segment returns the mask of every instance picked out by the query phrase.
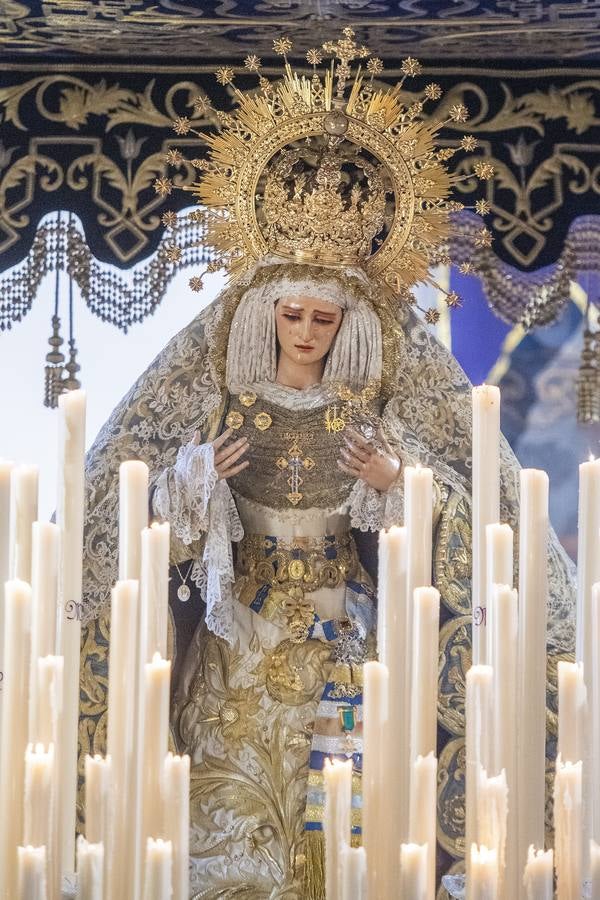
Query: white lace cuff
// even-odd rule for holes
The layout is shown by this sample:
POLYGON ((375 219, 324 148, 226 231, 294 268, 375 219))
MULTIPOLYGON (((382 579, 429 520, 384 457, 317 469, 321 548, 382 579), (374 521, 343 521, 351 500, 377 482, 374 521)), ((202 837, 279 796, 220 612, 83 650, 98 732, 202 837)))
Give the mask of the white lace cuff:
POLYGON ((174 532, 184 543, 189 544, 205 535, 204 551, 201 559, 196 560, 192 569, 191 578, 200 589, 206 605, 206 622, 209 629, 229 642, 233 642, 234 601, 232 587, 235 578, 231 542, 241 540, 244 532, 232 494, 225 480, 219 480, 214 465, 214 450, 211 444, 197 445, 190 443, 180 449, 175 465, 163 472, 157 483, 153 500, 154 512, 170 522, 174 532))
POLYGON ((358 480, 354 485, 348 499, 348 509, 350 517, 351 527, 364 531, 376 531, 396 525, 402 524, 404 516, 404 493, 403 478, 401 475, 390 487, 387 491, 381 492, 370 486, 362 480, 358 480))

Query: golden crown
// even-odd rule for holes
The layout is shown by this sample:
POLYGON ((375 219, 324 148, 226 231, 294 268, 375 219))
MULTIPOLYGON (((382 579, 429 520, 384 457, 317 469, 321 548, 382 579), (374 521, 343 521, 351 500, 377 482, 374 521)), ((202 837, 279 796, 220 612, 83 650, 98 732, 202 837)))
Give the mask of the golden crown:
MULTIPOLYGON (((172 123, 177 135, 197 134, 208 147, 207 157, 190 161, 199 174, 194 184, 184 186, 203 208, 190 214, 193 220, 206 224, 205 246, 212 248, 215 260, 208 269, 225 268, 235 276, 269 252, 286 258, 332 264, 361 264, 371 278, 384 282, 397 293, 404 294, 412 284, 428 279, 428 270, 439 258, 449 231, 449 214, 464 207, 449 198, 453 187, 459 180, 476 177, 485 181, 493 176, 493 168, 479 157, 467 175, 458 176, 448 171, 447 163, 458 150, 473 151, 478 144, 472 136, 464 136, 458 146, 440 148, 434 143, 443 125, 467 121, 468 113, 462 103, 451 106, 442 120, 424 117, 424 103, 441 99, 439 85, 429 84, 407 104, 402 91, 405 79, 422 73, 420 63, 411 57, 402 62, 402 79, 394 86, 378 87, 373 80, 383 71, 383 63, 355 41, 352 28, 344 28, 342 38, 306 53, 312 76, 295 73, 286 57, 293 46, 287 37, 274 41, 274 51, 284 57, 283 78, 273 82, 260 74, 261 62, 255 55, 246 57, 245 70, 259 74, 258 89, 242 92, 234 86, 234 69, 224 65, 216 73, 219 84, 230 85, 238 105, 231 114, 212 110, 220 131, 207 136, 195 130, 193 120, 183 115, 172 123), (316 70, 326 57, 333 57, 322 75, 316 70)), ((173 180, 164 176, 155 181, 156 192, 166 197, 174 187, 173 180)), ((178 150, 169 150, 165 161, 179 168, 186 163, 178 150)), ((178 217, 170 211, 162 217, 165 225, 176 226, 178 217)), ((490 244, 490 233, 482 227, 480 245, 490 244)), ((202 289, 201 276, 189 281, 194 290, 202 289)), ((489 211, 484 200, 475 207, 480 214, 489 211)), ((197 98, 197 110, 206 110, 206 100, 197 98)), ((181 252, 173 245, 171 259, 178 260, 181 252)), ((447 294, 451 306, 457 295, 447 294)))

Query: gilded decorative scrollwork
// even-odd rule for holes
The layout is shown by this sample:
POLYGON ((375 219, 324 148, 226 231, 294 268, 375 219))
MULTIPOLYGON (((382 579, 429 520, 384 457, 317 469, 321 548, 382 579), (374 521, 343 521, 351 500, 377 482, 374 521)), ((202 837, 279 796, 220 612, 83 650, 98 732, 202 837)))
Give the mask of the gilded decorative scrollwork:
POLYGON ((464 858, 465 808, 465 744, 464 737, 457 737, 447 742, 439 756, 438 769, 438 798, 437 802, 438 816, 438 841, 442 848, 454 858, 464 858))
POLYGON ((452 735, 464 735, 466 683, 466 674, 471 664, 471 615, 453 618, 444 625, 440 632, 440 658, 438 680, 438 721, 452 735))
POLYGON ((471 562, 470 556, 471 540, 471 512, 462 497, 454 492, 442 509, 439 524, 434 563, 435 571, 435 582, 440 591, 443 603, 452 612, 458 615, 468 615, 471 609, 470 586, 471 562))

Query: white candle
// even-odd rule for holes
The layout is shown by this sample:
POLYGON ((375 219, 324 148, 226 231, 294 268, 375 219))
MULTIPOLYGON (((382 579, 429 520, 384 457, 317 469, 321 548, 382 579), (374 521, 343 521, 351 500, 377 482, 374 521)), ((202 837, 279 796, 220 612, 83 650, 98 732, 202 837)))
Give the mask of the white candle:
POLYGON ((366 900, 366 857, 364 847, 358 847, 354 848, 344 844, 341 849, 342 881, 342 900, 366 900))
POLYGON ((104 847, 102 843, 91 843, 80 835, 77 841, 77 900, 103 900, 104 894, 103 890, 104 878, 104 847))
MULTIPOLYGON (((597 900, 600 896, 600 845, 591 838, 589 848, 591 884, 591 896, 592 900, 597 900)), ((546 900, 546 896, 541 899, 546 900)), ((551 900, 551 894, 548 899, 551 900)))
POLYGON ((407 531, 407 548, 408 552, 407 571, 407 596, 411 598, 416 587, 431 586, 432 576, 432 529, 433 507, 433 474, 431 469, 424 467, 405 467, 404 474, 405 500, 405 524, 407 531))
POLYGON ((362 829, 367 861, 367 896, 372 897, 385 897, 386 881, 390 876, 389 865, 381 839, 381 824, 386 818, 386 797, 389 783, 400 776, 396 770, 386 771, 384 767, 385 758, 384 749, 387 739, 388 686, 389 678, 388 668, 379 662, 369 661, 364 666, 363 747, 363 774, 362 778, 363 806, 362 829))
POLYGON ((110 756, 104 757, 97 754, 93 756, 86 755, 85 760, 85 833, 88 844, 107 844, 109 831, 109 810, 112 769, 112 761, 110 756))
POLYGON ((548 593, 547 573, 548 553, 548 475, 539 470, 522 470, 520 474, 521 492, 520 504, 518 677, 517 690, 517 803, 519 827, 518 866, 523 871, 530 845, 543 846, 545 834, 545 756, 546 702, 546 625, 548 593))
POLYGON ((558 753, 564 761, 575 762, 582 759, 585 750, 584 731, 587 708, 586 690, 583 667, 582 663, 571 663, 561 660, 558 664, 558 753))
POLYGON ((472 474, 472 556, 473 560, 472 587, 473 626, 472 657, 474 665, 486 663, 486 527, 499 521, 500 477, 499 472, 500 404, 500 392, 497 386, 484 385, 473 388, 472 395, 473 427, 472 448, 473 469, 472 474))
POLYGON ((514 543, 514 534, 512 528, 507 524, 492 523, 486 526, 485 532, 486 536, 486 599, 490 598, 493 584, 505 584, 512 588, 514 563, 513 559, 514 543))
POLYGON ((440 594, 434 587, 418 588, 414 591, 412 653, 411 726, 411 763, 419 756, 425 757, 430 753, 435 755, 437 743, 437 696, 440 594))
POLYGON ((52 812, 53 822, 51 839, 47 849, 49 865, 48 880, 50 896, 59 900, 61 896, 61 872, 62 868, 61 851, 60 804, 56 802, 60 781, 60 745, 62 738, 63 668, 63 658, 55 656, 38 657, 36 669, 30 669, 37 684, 37 712, 33 722, 30 726, 29 739, 31 744, 54 745, 53 763, 54 767, 52 812))
MULTIPOLYGON (((11 472, 14 467, 12 462, 0 460, 0 590, 3 591, 3 585, 9 578, 9 550, 10 518, 10 492, 11 472)), ((0 601, 0 730, 1 724, 2 682, 4 675, 4 660, 3 656, 4 644, 4 603, 0 601)), ((0 747, 1 745, 1 730, 0 732, 0 747)))
POLYGON ((52 827, 52 783, 54 771, 54 749, 52 744, 46 749, 42 744, 28 746, 25 755, 25 787, 24 810, 24 844, 34 846, 50 846, 52 827))
POLYGON ((144 872, 145 877, 144 900, 171 900, 172 892, 171 881, 172 851, 171 842, 160 839, 147 838, 144 872))
POLYGON ((29 720, 29 735, 32 742, 45 740, 35 734, 38 714, 38 658, 56 654, 56 630, 58 591, 58 578, 60 547, 60 530, 57 525, 49 522, 34 522, 32 528, 32 617, 29 720))
POLYGON ((32 527, 33 523, 38 517, 38 466, 18 465, 11 470, 10 501, 9 578, 25 581, 31 584, 32 527))
POLYGON ((351 759, 344 761, 326 759, 323 770, 325 797, 323 824, 325 847, 326 895, 329 900, 342 900, 342 887, 341 850, 343 845, 350 844, 351 834, 352 763, 351 759))
MULTIPOLYGON (((478 833, 481 844, 496 851, 496 857, 498 862, 499 882, 499 887, 504 884, 505 856, 506 848, 508 801, 508 791, 505 770, 495 777, 488 777, 486 771, 480 768, 478 790, 478 806, 479 810, 478 833)), ((508 892, 507 896, 515 896, 508 892)))
POLYGON ((433 895, 428 894, 428 863, 429 855, 427 845, 419 845, 411 843, 402 843, 400 850, 400 865, 401 875, 399 896, 403 898, 410 898, 410 900, 432 900, 433 895))
POLYGON ((528 850, 528 856, 523 879, 526 895, 526 900, 553 900, 553 850, 544 851, 540 849, 536 850, 531 845, 528 850))
POLYGON ((18 870, 17 877, 18 891, 17 896, 18 900, 47 900, 46 863, 46 847, 19 846, 17 858, 18 870))
MULTIPOLYGON (((148 526, 149 506, 149 472, 146 464, 138 459, 122 462, 119 469, 119 576, 120 580, 135 579, 140 583, 140 600, 138 606, 135 633, 138 637, 137 646, 132 649, 136 657, 134 682, 138 721, 133 735, 134 743, 133 755, 141 759, 142 749, 140 742, 143 738, 143 667, 146 661, 145 639, 142 635, 141 564, 142 542, 142 530, 148 526)), ((141 787, 142 773, 137 771, 135 787, 131 788, 136 796, 131 798, 135 805, 133 814, 140 825, 134 839, 132 869, 133 873, 132 893, 137 898, 146 848, 142 833, 141 787)))
POLYGON ((163 775, 164 783, 165 831, 166 838, 172 844, 173 900, 188 900, 189 894, 189 817, 190 789, 190 756, 174 756, 169 752, 164 761, 163 775))
POLYGON ((377 634, 379 661, 387 666, 389 674, 389 702, 387 732, 388 737, 384 751, 387 755, 383 765, 387 771, 394 771, 397 775, 388 783, 387 806, 389 817, 388 828, 382 839, 386 841, 389 849, 384 852, 391 854, 392 865, 396 868, 394 882, 398 882, 400 861, 397 848, 408 835, 408 788, 410 745, 410 728, 406 726, 410 719, 410 697, 408 693, 408 673, 406 668, 411 644, 408 633, 407 566, 408 551, 406 527, 393 527, 380 533, 379 541, 378 604, 378 619, 377 634))
POLYGON ((554 786, 555 858, 557 882, 557 894, 560 900, 580 900, 582 888, 582 834, 583 822, 582 799, 582 762, 562 762, 559 755, 556 762, 556 772, 554 786))
POLYGON ((435 892, 436 854, 437 794, 437 760, 431 751, 426 757, 418 756, 412 765, 412 776, 410 780, 410 807, 409 840, 413 845, 427 845, 427 895, 433 899, 435 892))
POLYGON ((135 635, 138 621, 138 581, 119 581, 112 592, 109 667, 107 750, 112 762, 111 804, 113 815, 110 839, 106 851, 108 859, 107 872, 108 894, 112 900, 131 900, 135 895, 134 883, 135 872, 131 862, 134 851, 137 824, 136 775, 141 761, 136 757, 134 739, 137 722, 136 693, 136 672, 137 660, 135 635))
POLYGON ((85 481, 84 475, 86 404, 85 391, 75 390, 60 395, 58 403, 58 491, 56 521, 62 533, 59 585, 59 604, 57 650, 64 658, 62 737, 58 749, 60 756, 60 789, 59 793, 62 865, 64 872, 73 872, 75 868, 75 839, 77 784, 77 758, 80 690, 80 660, 83 536, 85 481))
POLYGON ((509 798, 506 845, 506 865, 502 880, 507 896, 518 897, 522 870, 518 863, 517 811, 516 804, 517 784, 516 751, 517 741, 516 718, 517 677, 518 605, 517 592, 506 585, 495 584, 488 604, 488 658, 493 670, 492 683, 492 699, 493 739, 490 750, 490 771, 505 772, 509 798))
MULTIPOLYGON (((10 578, 9 565, 9 551, 10 517, 11 473, 14 467, 14 463, 10 461, 0 459, 0 584, 4 584, 10 578)), ((0 637, 2 633, 0 630, 0 637)))
MULTIPOLYGON (((487 665, 475 665, 468 670, 466 676, 466 702, 465 706, 466 724, 465 750, 466 816, 465 831, 467 848, 478 841, 478 827, 479 815, 478 796, 479 774, 481 768, 488 770, 491 754, 493 669, 487 665)), ((466 861, 467 875, 467 886, 470 881, 470 870, 471 856, 468 852, 466 861)))
MULTIPOLYGON (((596 810, 600 802, 600 711, 599 707, 600 689, 600 653, 594 652, 591 658, 592 668, 590 681, 585 677, 591 691, 587 696, 588 720, 587 745, 589 751, 587 773, 584 796, 589 797, 593 830, 591 836, 595 842, 600 843, 600 811, 596 817, 596 810), (590 702, 590 697, 596 698, 596 702, 593 706, 590 702)), ((590 625, 592 637, 592 646, 597 649, 600 645, 600 582, 593 584, 591 600, 591 618, 590 625)))
POLYGON ((150 662, 155 651, 166 659, 167 650, 168 596, 170 531, 169 522, 160 524, 155 522, 148 528, 144 528, 141 533, 141 593, 140 597, 141 607, 141 634, 144 644, 143 664, 150 662))
POLYGON ((2 740, 0 777, 0 900, 11 900, 17 894, 17 848, 22 842, 23 820, 23 802, 28 723, 27 705, 29 692, 29 661, 31 625, 31 587, 24 582, 12 580, 5 584, 5 632, 4 639, 5 678, 3 684, 2 723, 1 736, 2 740))
POLYGON ((499 874, 496 850, 482 845, 478 847, 472 844, 470 858, 470 876, 471 884, 467 885, 469 900, 495 900, 498 896, 498 886, 499 874))
MULTIPOLYGON (((145 665, 144 680, 144 725, 141 758, 142 788, 141 800, 142 818, 142 847, 149 837, 163 836, 165 827, 164 800, 162 792, 162 770, 168 750, 170 683, 171 663, 155 652, 152 662, 145 665)), ((143 880, 145 885, 147 875, 145 871, 143 880)))
MULTIPOLYGON (((404 491, 407 561, 406 602, 407 606, 405 651, 396 646, 393 651, 396 656, 395 667, 404 666, 404 699, 401 709, 394 712, 394 717, 405 710, 410 718, 412 698, 413 649, 412 642, 413 628, 414 592, 416 588, 430 586, 432 582, 432 531, 433 509, 433 474, 431 469, 418 465, 414 467, 406 467, 404 471, 404 491)), ((395 769, 399 764, 403 767, 399 774, 401 781, 400 787, 404 812, 399 835, 393 835, 396 848, 398 837, 405 842, 408 832, 407 812, 409 803, 410 744, 406 760, 401 756, 394 763, 395 769)), ((407 735, 402 739, 410 741, 410 719, 405 717, 400 726, 407 735)), ((393 873, 394 883, 397 883, 397 848, 393 853, 395 869, 393 873)), ((397 702, 390 693, 390 704, 397 702)))
POLYGON ((121 463, 119 471, 119 487, 120 491, 119 504, 119 580, 141 579, 141 531, 148 526, 149 501, 148 496, 148 466, 140 461, 134 460, 121 463))

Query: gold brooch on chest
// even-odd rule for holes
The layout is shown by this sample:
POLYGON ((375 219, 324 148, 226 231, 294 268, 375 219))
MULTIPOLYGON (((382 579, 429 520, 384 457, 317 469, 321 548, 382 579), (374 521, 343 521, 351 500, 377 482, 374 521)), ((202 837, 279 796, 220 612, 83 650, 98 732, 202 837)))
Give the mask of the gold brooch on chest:
POLYGON ((238 430, 243 425, 244 421, 244 416, 239 412, 234 410, 229 412, 225 420, 227 426, 234 430, 238 430))
POLYGON ((300 490, 303 480, 300 473, 303 470, 307 472, 315 468, 316 463, 313 458, 304 455, 298 443, 296 438, 288 451, 287 457, 283 456, 279 457, 276 462, 277 467, 282 471, 290 470, 287 483, 290 488, 290 492, 286 495, 289 502, 295 507, 302 500, 303 495, 300 490))
POLYGON ((272 418, 268 413, 263 411, 257 414, 254 419, 254 424, 257 429, 261 431, 265 431, 271 426, 272 422, 272 418))

